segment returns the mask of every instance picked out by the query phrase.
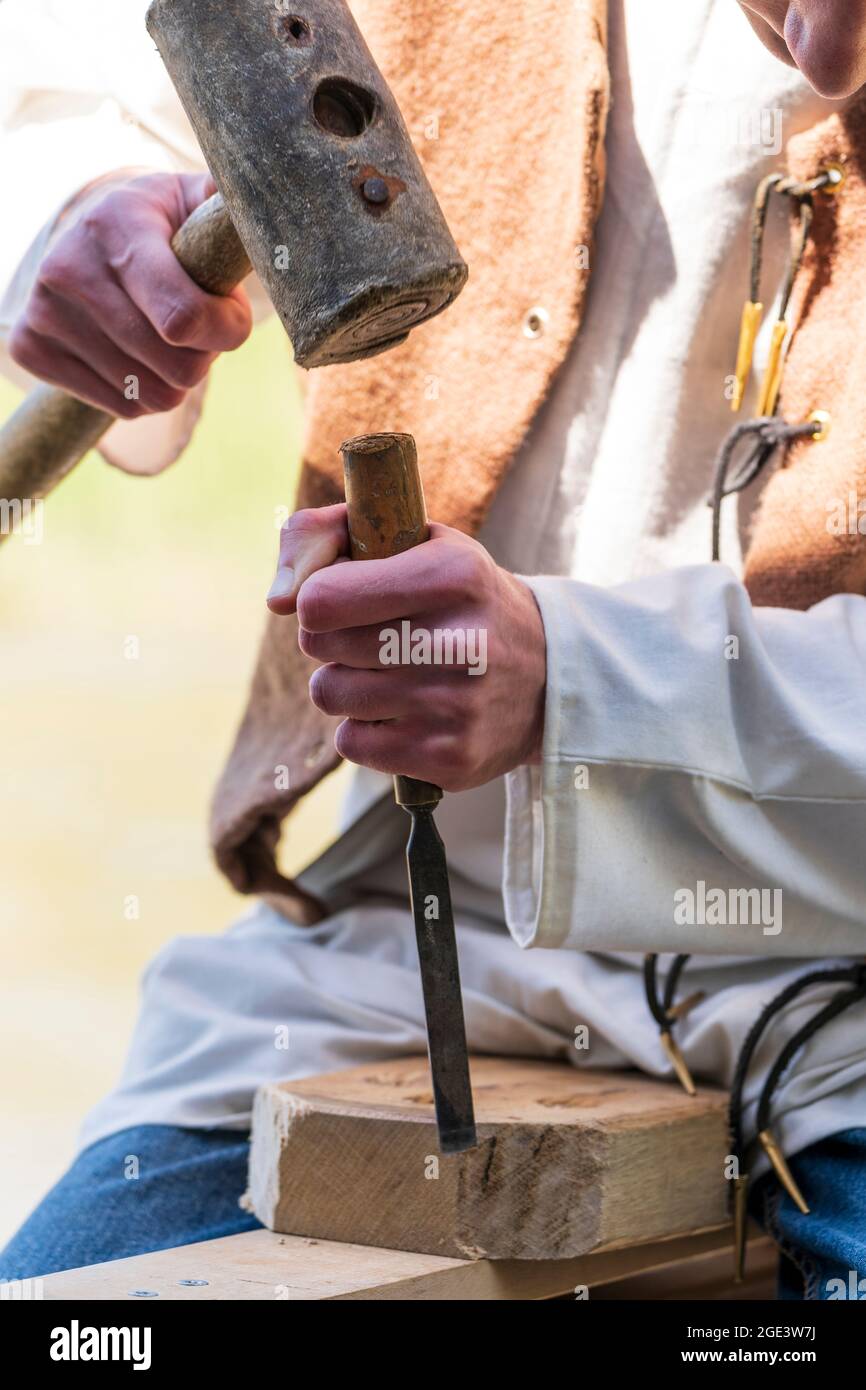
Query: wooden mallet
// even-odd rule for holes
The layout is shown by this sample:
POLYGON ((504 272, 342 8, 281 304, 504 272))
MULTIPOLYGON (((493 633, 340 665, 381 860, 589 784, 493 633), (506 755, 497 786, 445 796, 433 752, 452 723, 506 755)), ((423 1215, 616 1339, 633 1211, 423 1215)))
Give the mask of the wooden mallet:
MULTIPOLYGON (((416 155, 394 99, 343 0, 153 0, 146 24, 161 54, 220 192, 196 210, 174 237, 173 248, 188 275, 209 293, 227 293, 255 269, 290 337, 297 363, 309 368, 361 359, 402 342, 411 328, 446 308, 464 286, 467 270, 416 155)), ((116 418, 53 387, 39 386, 0 431, 0 499, 25 501, 46 495, 98 441, 116 418)))

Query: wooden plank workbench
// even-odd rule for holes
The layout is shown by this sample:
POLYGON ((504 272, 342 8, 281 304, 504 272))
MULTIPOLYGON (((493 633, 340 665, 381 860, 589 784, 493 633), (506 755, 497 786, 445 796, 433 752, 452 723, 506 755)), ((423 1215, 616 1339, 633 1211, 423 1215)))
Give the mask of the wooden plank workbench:
POLYGON ((540 1300, 593 1291, 593 1297, 652 1296, 725 1298, 771 1297, 772 1246, 762 1239, 750 1252, 751 1285, 733 1288, 728 1186, 723 1175, 728 1146, 725 1094, 709 1088, 687 1097, 677 1085, 626 1072, 601 1072, 555 1063, 478 1056, 471 1063, 480 1145, 465 1155, 439 1157, 426 1059, 410 1058, 260 1088, 255 1107, 248 1192, 242 1201, 270 1228, 45 1277, 42 1290, 46 1299, 123 1300, 149 1296, 167 1300, 540 1300))

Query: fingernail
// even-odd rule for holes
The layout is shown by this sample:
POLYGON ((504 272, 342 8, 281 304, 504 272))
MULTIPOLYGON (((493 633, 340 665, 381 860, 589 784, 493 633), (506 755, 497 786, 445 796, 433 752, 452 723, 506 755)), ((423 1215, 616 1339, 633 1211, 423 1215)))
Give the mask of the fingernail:
POLYGON ((286 598, 293 594, 295 583, 295 577, 293 568, 279 568, 267 596, 267 601, 286 598))

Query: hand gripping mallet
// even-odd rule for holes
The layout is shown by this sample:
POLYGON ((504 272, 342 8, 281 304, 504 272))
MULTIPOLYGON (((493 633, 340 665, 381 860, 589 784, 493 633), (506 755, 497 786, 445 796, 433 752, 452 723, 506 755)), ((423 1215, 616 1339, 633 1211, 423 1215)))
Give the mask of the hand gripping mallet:
MULTIPOLYGON (((308 369, 367 357, 403 341, 412 327, 444 309, 462 289, 467 271, 415 153, 397 105, 343 0, 292 0, 292 14, 285 0, 153 0, 146 21, 194 130, 220 193, 196 210, 172 242, 184 270, 207 292, 227 293, 255 268, 292 340, 296 362, 308 369)), ((0 499, 33 499, 46 495, 99 440, 116 418, 49 386, 39 386, 0 431, 0 499)))

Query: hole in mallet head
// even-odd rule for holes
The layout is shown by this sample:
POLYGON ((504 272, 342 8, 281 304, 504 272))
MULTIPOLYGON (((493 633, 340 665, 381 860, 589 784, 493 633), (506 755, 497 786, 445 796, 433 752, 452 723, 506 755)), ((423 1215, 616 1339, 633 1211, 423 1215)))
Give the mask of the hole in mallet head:
POLYGON ((370 124, 376 111, 376 100, 374 95, 347 79, 331 77, 319 83, 313 98, 313 114, 320 127, 329 133, 345 138, 358 137, 370 124))
POLYGON ((279 14, 275 23, 276 34, 283 42, 293 45, 307 45, 311 40, 311 31, 309 23, 300 16, 292 14, 288 15, 279 14))

